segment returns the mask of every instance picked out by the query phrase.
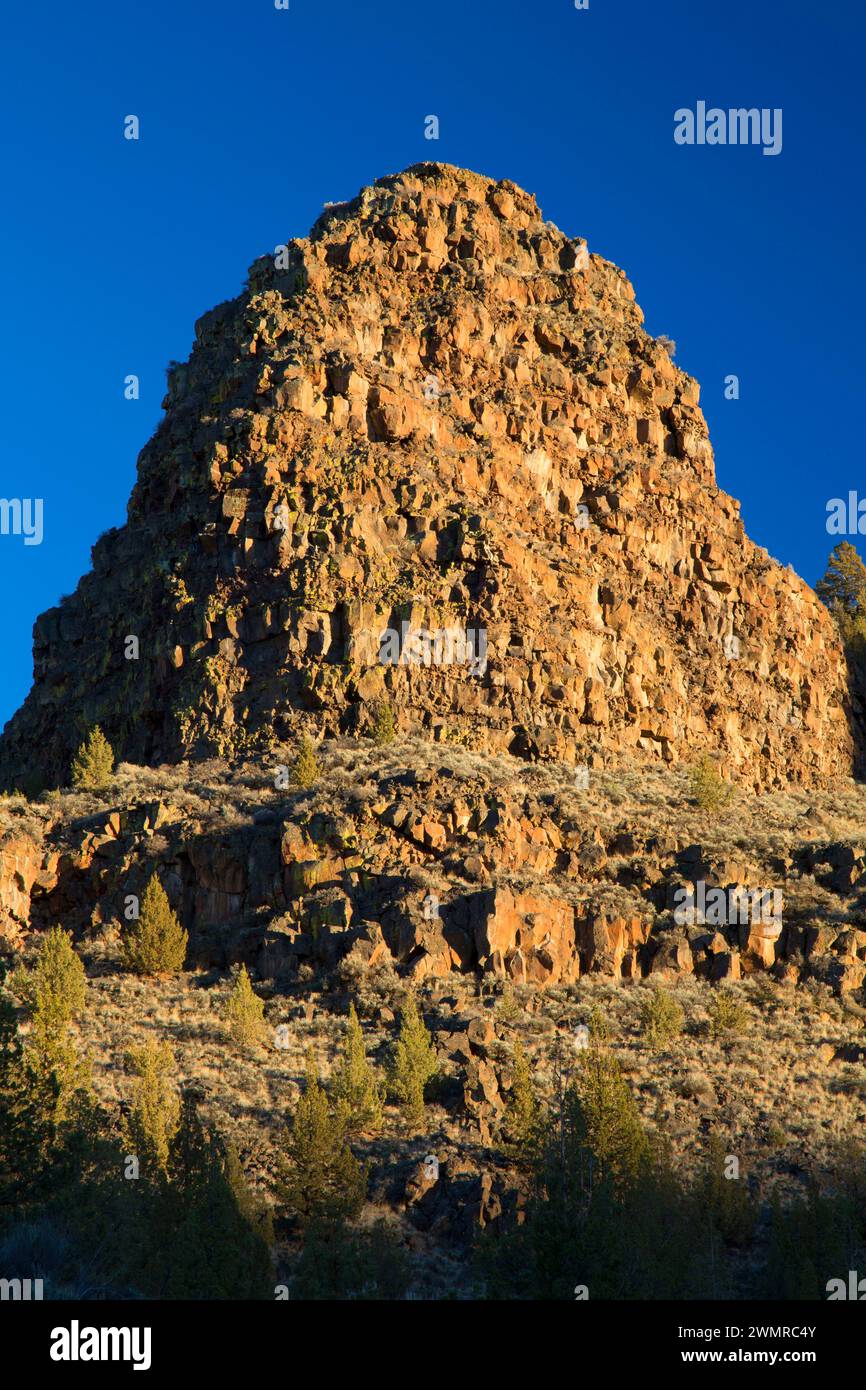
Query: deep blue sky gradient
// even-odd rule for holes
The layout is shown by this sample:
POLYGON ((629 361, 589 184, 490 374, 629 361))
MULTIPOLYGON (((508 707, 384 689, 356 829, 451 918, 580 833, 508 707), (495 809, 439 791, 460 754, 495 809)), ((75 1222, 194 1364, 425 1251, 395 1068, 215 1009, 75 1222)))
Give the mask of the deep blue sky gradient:
POLYGON ((106 527, 123 523, 138 452, 159 421, 168 360, 187 358, 197 316, 238 291, 254 258, 308 229, 327 201, 352 197, 362 185, 420 160, 438 159, 513 180, 536 194, 546 216, 627 270, 651 331, 675 338, 678 362, 701 381, 721 486, 741 499, 749 534, 814 583, 834 542, 824 529, 828 498, 866 487, 860 435, 863 362, 863 58, 866 22, 862 0, 593 0, 579 13, 571 0, 293 0, 285 13, 268 0, 175 0, 77 5, 12 0, 1 19, 0 110, 4 143, 0 302, 4 308, 0 496, 45 498, 45 540, 39 548, 0 536, 0 590, 3 600, 0 724, 30 688, 32 622, 89 568, 91 544, 106 527), (702 99, 715 106, 783 107, 783 152, 774 159, 751 147, 678 147, 673 140, 673 112, 702 99), (123 117, 134 112, 142 123, 138 143, 123 139, 123 117), (725 401, 722 382, 729 372, 740 376, 741 400, 725 401), (126 374, 141 376, 141 400, 123 400, 126 374), (424 140, 424 117, 440 118, 440 141, 424 140))

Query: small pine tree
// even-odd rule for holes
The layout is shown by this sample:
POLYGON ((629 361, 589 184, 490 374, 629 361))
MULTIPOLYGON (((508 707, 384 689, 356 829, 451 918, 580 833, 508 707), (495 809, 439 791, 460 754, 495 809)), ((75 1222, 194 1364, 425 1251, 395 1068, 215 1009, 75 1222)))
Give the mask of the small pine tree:
POLYGON ((292 781, 297 785, 306 789, 312 787, 318 780, 321 774, 320 764, 316 756, 314 745, 308 736, 304 735, 300 741, 297 755, 293 763, 291 771, 292 781))
POLYGON ((32 1185, 42 1169, 46 1145, 48 1116, 40 1101, 42 1088, 33 1086, 18 1028, 16 1010, 10 998, 0 991, 0 1221, 25 1200, 32 1185))
POLYGON ((68 1022, 84 1008, 86 981, 84 966, 73 947, 71 933, 57 927, 48 930, 43 937, 33 980, 36 1004, 52 1014, 59 1021, 68 1022))
POLYGON ((70 1029, 74 1016, 85 1007, 85 974, 83 964, 73 949, 71 934, 58 927, 49 930, 43 938, 36 966, 25 981, 21 992, 33 1011, 27 1051, 27 1064, 35 1085, 40 1089, 52 1124, 59 1126, 68 1119, 75 1094, 89 1090, 90 1070, 88 1062, 81 1057, 70 1029))
POLYGON ((156 875, 148 883, 142 901, 139 919, 128 930, 121 943, 121 954, 123 962, 130 971, 142 975, 176 974, 182 970, 186 954, 188 934, 181 926, 156 875))
POLYGON ((617 1059, 606 1045, 591 1041, 589 1048, 580 1052, 576 1075, 568 1090, 567 1107, 571 1112, 570 1123, 578 1143, 592 1155, 600 1177, 610 1177, 615 1185, 627 1184, 635 1179, 649 1155, 649 1144, 642 1126, 636 1103, 617 1059))
POLYGON ((114 771, 115 761, 113 750, 98 725, 93 728, 85 741, 80 746, 72 765, 71 778, 73 786, 85 790, 99 790, 108 785, 114 771))
POLYGON ((747 1008, 731 988, 722 988, 713 994, 707 1007, 709 1018, 709 1030, 712 1037, 741 1034, 745 1030, 749 1016, 747 1008))
POLYGON ((350 1005, 349 1026, 345 1052, 333 1082, 332 1094, 338 1110, 343 1114, 347 1132, 353 1134, 374 1133, 381 1127, 383 1116, 381 1092, 374 1071, 366 1055, 363 1032, 354 1005, 350 1005))
POLYGON ((720 1136, 710 1135, 705 1161, 696 1183, 698 1200, 703 1211, 713 1222, 723 1239, 734 1244, 745 1244, 753 1234, 758 1214, 744 1177, 730 1175, 729 1165, 730 1157, 720 1136))
POLYGON ((607 1020, 601 1007, 595 1004, 591 1011, 588 1027, 590 1037, 599 1044, 603 1044, 609 1041, 610 1032, 607 1020))
POLYGON ((26 1054, 27 1065, 35 1088, 41 1091, 43 1109, 47 1112, 51 1124, 56 1127, 63 1125, 70 1117, 76 1098, 89 1092, 91 1084, 90 1065, 86 1057, 82 1057, 67 1023, 58 1024, 56 1014, 50 1009, 46 1010, 38 1003, 33 1016, 26 1054))
POLYGON ((291 1297, 303 1301, 345 1301, 363 1300, 401 1302, 407 1298, 411 1277, 411 1265, 398 1229, 381 1219, 370 1227, 359 1230, 348 1227, 346 1223, 316 1222, 306 1229, 302 1252, 292 1274, 291 1297))
POLYGON ((651 997, 642 1004, 640 1017, 642 1033, 648 1046, 651 1050, 663 1049, 681 1034, 685 1020, 683 1011, 677 1000, 667 991, 657 989, 651 992, 651 997))
POLYGON ((255 993, 246 966, 242 965, 234 984, 225 1007, 225 1021, 229 1032, 235 1041, 243 1045, 252 1045, 262 1041, 265 1032, 264 1015, 264 1003, 255 993))
POLYGON ((538 1160, 542 1138, 542 1112, 533 1084, 530 1065, 519 1039, 514 1047, 512 1083, 510 1095, 504 1119, 505 1152, 522 1167, 533 1168, 538 1160))
POLYGON ((420 1127, 424 1116, 424 1092, 426 1084, 437 1072, 436 1060, 431 1038, 418 1011, 415 999, 410 995, 401 1009, 401 1028, 395 1049, 390 1078, 391 1091, 395 1098, 403 1107, 411 1123, 420 1127))
POLYGON ((392 743, 396 736, 396 724, 394 712, 389 702, 382 700, 375 706, 372 733, 372 738, 374 743, 380 746, 384 746, 392 743))
POLYGON ((236 1146, 228 1139, 224 1144, 224 1170, 226 1181, 231 1189, 238 1212, 244 1220, 261 1238, 270 1249, 274 1243, 273 1218, 271 1208, 256 1195, 246 1176, 236 1146))
POLYGON ((825 575, 816 586, 816 593, 830 610, 835 619, 848 656, 854 660, 855 682, 859 689, 863 687, 866 661, 866 568, 855 547, 848 542, 841 542, 832 552, 825 575))
POLYGON ((847 541, 842 541, 832 551, 824 577, 816 585, 816 594, 837 617, 843 615, 855 617, 866 612, 866 568, 855 547, 847 541))
POLYGON ((320 1084, 311 1054, 307 1062, 306 1088, 298 1103, 290 1130, 286 1132, 282 1152, 278 1155, 276 1193, 279 1213, 303 1227, 313 1220, 346 1220, 358 1214, 366 1196, 367 1170, 354 1156, 346 1141, 343 1118, 331 1110, 327 1095, 320 1084))
POLYGON ((71 934, 58 927, 50 929, 42 936, 36 966, 29 970, 21 966, 13 972, 10 981, 11 990, 32 1013, 41 998, 44 1015, 53 1017, 58 1022, 69 1022, 84 1008, 86 979, 83 964, 74 949, 71 934))
MULTIPOLYGON (((192 1091, 185 1092, 178 1123, 168 1147, 167 1181, 161 1185, 156 1208, 156 1236, 158 1296, 168 1299, 198 1298, 203 1299, 265 1298, 273 1293, 273 1273, 262 1223, 252 1221, 242 1207, 230 1177, 226 1147, 216 1132, 203 1126, 197 1112, 198 1099, 192 1091), (166 1262, 164 1250, 171 1249, 171 1259, 166 1262)), ((232 1173, 236 1182, 243 1182, 239 1164, 232 1173)), ((244 1199, 248 1205, 254 1200, 247 1189, 244 1199)))
POLYGON ((708 755, 703 755, 692 769, 690 775, 690 793, 701 809, 710 814, 720 812, 729 802, 733 789, 720 775, 715 765, 708 755))
POLYGON ((126 1060, 137 1076, 135 1095, 129 1115, 124 1119, 123 1134, 129 1153, 137 1157, 143 1174, 153 1179, 167 1174, 172 1143, 179 1129, 181 1114, 181 1103, 172 1080, 176 1062, 169 1045, 149 1040, 144 1046, 130 1050, 126 1060))

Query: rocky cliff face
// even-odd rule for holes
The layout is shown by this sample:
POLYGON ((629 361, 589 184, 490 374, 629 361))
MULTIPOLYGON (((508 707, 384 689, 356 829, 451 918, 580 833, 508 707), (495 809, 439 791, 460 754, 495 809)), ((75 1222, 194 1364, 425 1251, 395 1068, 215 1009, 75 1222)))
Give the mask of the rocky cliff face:
POLYGON ((853 768, 845 664, 833 623, 809 587, 746 538, 736 502, 718 489, 697 385, 642 328, 642 315, 625 274, 544 220, 533 197, 514 186, 443 165, 425 164, 377 182, 351 202, 328 207, 309 235, 252 264, 246 291, 201 318, 189 361, 170 368, 165 420, 142 453, 126 526, 100 537, 76 594, 38 619, 34 631, 35 685, 1 741, 0 774, 7 784, 64 783, 83 731, 97 721, 126 761, 151 764, 207 754, 251 755, 307 726, 322 734, 365 733, 378 701, 390 702, 401 732, 530 758, 609 767, 620 755, 675 762, 709 748, 742 784, 821 783, 853 768))

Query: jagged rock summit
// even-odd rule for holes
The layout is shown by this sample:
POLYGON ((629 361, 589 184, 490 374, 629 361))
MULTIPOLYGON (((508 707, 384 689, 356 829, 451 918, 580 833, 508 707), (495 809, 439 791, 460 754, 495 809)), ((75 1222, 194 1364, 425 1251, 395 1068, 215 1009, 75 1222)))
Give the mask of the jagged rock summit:
POLYGON ((323 734, 366 732, 381 701, 390 703, 400 731, 531 757, 595 764, 635 755, 675 762, 709 749, 745 784, 819 783, 852 769, 845 659, 831 617, 806 584, 746 538, 736 502, 718 489, 697 383, 674 364, 667 346, 646 333, 626 274, 544 220, 534 198, 514 185, 445 165, 424 163, 365 187, 354 201, 328 206, 310 233, 252 264, 245 292, 201 317, 189 361, 169 367, 164 419, 141 453, 126 526, 101 536, 77 593, 40 617, 34 628, 34 686, 1 740, 0 774, 7 785, 64 783, 84 730, 99 722, 122 759, 147 765, 208 753, 251 754, 305 727, 323 734))

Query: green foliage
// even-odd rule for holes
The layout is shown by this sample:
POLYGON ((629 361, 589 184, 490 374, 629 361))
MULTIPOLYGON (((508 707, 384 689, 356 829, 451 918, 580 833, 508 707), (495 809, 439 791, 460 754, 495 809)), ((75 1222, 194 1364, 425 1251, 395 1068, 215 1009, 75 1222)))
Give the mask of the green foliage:
POLYGON ((710 1138, 705 1162, 698 1176, 696 1187, 696 1199, 713 1222, 722 1239, 731 1244, 744 1246, 753 1235, 758 1217, 758 1206, 751 1197, 746 1179, 737 1173, 733 1161, 737 1155, 727 1154, 722 1139, 715 1135, 710 1138))
POLYGON ((384 1221, 380 1221, 367 1230, 353 1231, 344 1223, 315 1222, 306 1232, 303 1250, 292 1281, 292 1297, 301 1300, 402 1300, 406 1296, 409 1280, 409 1265, 405 1250, 398 1236, 390 1230, 384 1221))
POLYGON ((72 1031, 73 1018, 83 1010, 85 1002, 85 974, 83 965, 73 948, 71 934, 56 926, 43 935, 35 968, 29 972, 16 972, 13 985, 32 1014, 30 1031, 26 1052, 26 1063, 31 1082, 53 1126, 65 1124, 78 1093, 89 1091, 90 1065, 80 1055, 72 1031))
POLYGON ((47 1138, 45 1113, 41 1104, 42 1088, 33 1087, 26 1063, 23 1045, 19 1033, 15 1008, 9 996, 0 990, 0 1216, 11 1210, 21 1209, 38 1173, 42 1170, 47 1138))
POLYGON ((31 1046, 22 1046, 11 1001, 0 988, 0 1268, 8 1278, 46 1278, 46 1298, 270 1298, 274 1281, 268 1249, 268 1215, 248 1188, 237 1160, 213 1133, 204 1134, 188 1096, 182 1110, 167 1084, 170 1054, 151 1045, 137 1054, 138 1095, 123 1129, 124 1148, 120 1148, 113 1121, 79 1090, 58 1124, 53 1113, 57 1084, 44 1084, 31 1067, 31 1046), (127 1158, 130 1147, 160 1155, 137 1180, 130 1180, 127 1158))
POLYGON ((837 618, 855 618, 866 611, 866 568, 855 547, 847 541, 842 541, 832 551, 824 577, 816 585, 816 592, 819 597, 837 618))
POLYGON ((311 787, 319 780, 321 773, 321 768, 315 752, 315 748, 308 736, 304 735, 300 742, 297 755, 292 765, 291 776, 293 783, 307 789, 311 787))
POLYGON ((543 1124, 542 1109, 536 1094, 529 1063, 522 1045, 519 1039, 515 1044, 513 1058, 512 1085, 503 1123, 504 1148, 507 1155, 521 1166, 532 1167, 536 1163, 543 1138, 543 1124))
POLYGON ((63 1125, 67 1120, 79 1094, 90 1090, 90 1066, 86 1058, 80 1055, 68 1022, 59 1022, 55 1013, 37 1003, 26 1050, 26 1060, 34 1088, 41 1098, 40 1103, 55 1127, 63 1125))
POLYGON ((840 542, 831 554, 825 574, 816 586, 816 592, 830 610, 837 623, 849 659, 853 659, 858 686, 866 680, 866 665, 866 568, 855 547, 848 542, 840 542))
POLYGON ((367 1171, 354 1156, 347 1142, 343 1115, 332 1110, 326 1093, 320 1085, 311 1056, 307 1066, 306 1088, 299 1100, 291 1126, 287 1131, 277 1161, 276 1195, 279 1213, 302 1228, 312 1221, 338 1221, 351 1218, 360 1210, 366 1195, 367 1171))
POLYGON ((547 1139, 532 1168, 532 1185, 520 1218, 481 1237, 477 1258, 489 1298, 574 1299, 577 1286, 586 1286, 591 1299, 679 1299, 747 1297, 743 1282, 756 1276, 743 1268, 742 1247, 755 1239, 757 1209, 744 1179, 734 1174, 720 1139, 714 1139, 699 1172, 674 1163, 668 1147, 644 1134, 633 1098, 614 1057, 598 1038, 592 1039, 571 1072, 564 1069, 560 1054, 554 1098, 545 1127, 547 1139))
POLYGON ((134 1097, 130 1112, 124 1119, 123 1134, 130 1155, 137 1157, 142 1175, 152 1180, 168 1172, 170 1150, 180 1122, 180 1102, 173 1081, 175 1062, 169 1043, 150 1040, 141 1047, 131 1049, 126 1060, 137 1077, 134 1097))
POLYGON ((97 724, 90 732, 87 738, 80 746, 72 764, 71 775, 72 786, 83 790, 100 790, 107 786, 114 772, 115 760, 113 750, 97 724))
POLYGON ((565 1093, 559 1127, 568 1131, 570 1140, 593 1155, 595 1175, 609 1179, 617 1189, 633 1181, 648 1156, 648 1143, 633 1096, 616 1057, 605 1044, 591 1037, 590 1045, 579 1053, 574 1077, 565 1093))
POLYGON ((58 1022, 69 1023, 85 1006, 86 977, 84 967, 72 944, 72 933, 55 926, 42 936, 37 963, 33 975, 34 1000, 36 1007, 58 1022))
POLYGON ((121 957, 126 968, 137 974, 150 976, 177 973, 182 970, 186 954, 188 936, 171 908, 166 894, 155 874, 148 884, 142 900, 139 920, 128 927, 121 943, 121 957))
POLYGON ((267 1236, 268 1220, 248 1188, 236 1154, 230 1159, 226 1147, 213 1130, 205 1130, 199 1118, 195 1094, 188 1092, 183 1097, 178 1125, 170 1142, 167 1166, 168 1183, 163 1189, 158 1207, 159 1263, 151 1275, 161 1298, 235 1299, 242 1296, 266 1298, 273 1292, 273 1280, 267 1236), (165 1260, 164 1251, 172 1250, 171 1260, 165 1260))
POLYGON ((504 1023, 513 1023, 520 1015, 521 1009, 515 994, 512 982, 507 978, 503 983, 502 992, 496 1007, 497 1018, 504 1023))
POLYGON ((347 1133, 351 1134, 374 1133, 382 1127, 383 1111, 381 1091, 373 1068, 366 1054, 363 1032, 354 1005, 350 1005, 349 1024, 344 1055, 336 1072, 332 1088, 332 1095, 338 1109, 342 1112, 347 1133))
POLYGON ((609 1025, 600 1006, 596 1005, 592 1008, 588 1025, 590 1037, 600 1044, 608 1042, 610 1035, 609 1025))
POLYGON ((32 1015, 40 999, 44 1016, 68 1023, 84 1008, 86 984, 84 967, 73 946, 71 933, 55 926, 42 934, 35 966, 31 970, 21 965, 14 970, 9 981, 11 990, 32 1015))
POLYGON ((374 712, 372 732, 372 738, 374 743, 379 746, 385 746, 391 744, 396 736, 396 722, 393 709, 389 702, 384 700, 377 703, 374 712))
POLYGON ((709 814, 716 814, 726 807, 732 795, 733 789, 720 775, 716 766, 708 755, 703 755, 691 770, 690 777, 690 793, 701 809, 709 814))
POLYGON ((410 1124, 420 1128, 424 1118, 424 1088, 438 1070, 431 1037, 420 1016, 414 996, 409 995, 401 1010, 401 1028, 395 1047, 390 1073, 390 1089, 393 1096, 402 1107, 410 1124))
POLYGON ((748 1009, 731 988, 720 988, 714 992, 708 1006, 710 1036, 719 1037, 727 1035, 738 1035, 744 1032, 749 1018, 748 1009))
POLYGON ((640 1020, 642 1033, 648 1047, 652 1050, 659 1050, 667 1047, 681 1034, 685 1020, 683 1010, 673 995, 661 989, 654 989, 641 1006, 640 1020))
POLYGON ((265 1032, 264 1013, 264 1003, 254 992, 246 966, 242 965, 240 971, 235 980, 225 1007, 225 1023, 232 1038, 241 1045, 252 1045, 262 1041, 265 1032))
POLYGON ((255 1194, 246 1177, 236 1146, 227 1140, 223 1146, 223 1169, 226 1180, 231 1190, 238 1211, 252 1231, 256 1232, 269 1249, 274 1245, 273 1218, 271 1208, 255 1194))

